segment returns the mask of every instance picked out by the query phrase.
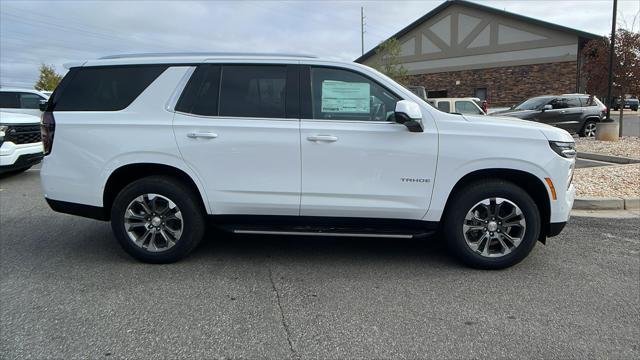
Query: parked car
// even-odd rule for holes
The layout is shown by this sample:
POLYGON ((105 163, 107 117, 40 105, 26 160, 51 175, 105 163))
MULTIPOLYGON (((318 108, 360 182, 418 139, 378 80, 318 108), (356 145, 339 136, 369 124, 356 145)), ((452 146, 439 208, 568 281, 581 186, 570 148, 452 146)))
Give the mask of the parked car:
POLYGON ((478 98, 433 98, 427 100, 431 105, 440 110, 444 112, 451 113, 463 114, 478 115, 486 115, 485 111, 481 108, 482 104, 478 98))
POLYGON ((427 94, 426 89, 422 86, 414 86, 410 85, 405 87, 408 89, 421 98, 421 99, 426 101, 427 99, 427 94))
MULTIPOLYGON (((636 98, 626 98, 624 102, 624 108, 628 108, 633 111, 638 111, 638 108, 640 104, 640 100, 636 98)), ((615 111, 616 111, 620 110, 621 100, 620 98, 617 98, 613 107, 615 111)))
POLYGON ((40 118, 31 115, 15 113, 0 112, 0 174, 23 171, 40 162, 43 157, 43 146, 41 141, 40 126, 40 118))
POLYGON ((40 101, 46 101, 49 97, 43 93, 33 89, 7 88, 0 88, 0 111, 5 112, 29 114, 29 115, 40 116, 41 114, 39 107, 40 101))
POLYGON ((514 117, 526 120, 534 121, 559 127, 566 130, 571 133, 576 133, 582 137, 591 137, 595 136, 596 130, 596 123, 605 118, 606 114, 606 106, 599 101, 597 97, 584 94, 567 94, 563 95, 554 95, 542 96, 531 98, 515 106, 508 110, 490 113, 494 116, 514 117))
POLYGON ((364 65, 292 55, 155 54, 111 57, 88 61, 70 69, 48 103, 43 116, 44 159, 41 176, 45 197, 52 210, 110 221, 116 239, 129 254, 142 261, 160 263, 176 261, 192 251, 203 237, 206 219, 237 234, 409 238, 431 235, 441 229, 453 254, 468 265, 481 268, 502 268, 515 264, 527 256, 537 242, 558 234, 567 222, 576 191, 571 182, 576 153, 574 140, 566 131, 533 122, 440 112, 388 77, 364 65))

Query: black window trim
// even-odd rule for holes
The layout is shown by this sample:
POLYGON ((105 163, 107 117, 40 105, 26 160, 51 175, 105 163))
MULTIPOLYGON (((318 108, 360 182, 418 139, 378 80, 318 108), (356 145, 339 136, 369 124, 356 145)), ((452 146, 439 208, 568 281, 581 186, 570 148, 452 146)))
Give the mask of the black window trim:
POLYGON ((404 96, 399 96, 396 92, 391 90, 367 74, 348 68, 338 66, 330 65, 301 64, 300 79, 300 91, 301 97, 300 102, 301 106, 300 113, 300 120, 329 122, 338 123, 355 123, 378 124, 397 124, 397 122, 391 121, 356 120, 340 119, 314 119, 313 117, 311 91, 311 75, 310 71, 312 67, 317 68, 323 68, 347 71, 363 77, 376 84, 400 100, 406 100, 404 96))
POLYGON ((255 120, 294 121, 300 121, 300 98, 290 97, 301 93, 296 90, 300 88, 300 65, 292 63, 262 62, 255 63, 249 62, 236 63, 234 62, 207 62, 203 63, 195 64, 193 71, 185 83, 183 88, 179 92, 177 98, 171 109, 167 107, 168 110, 180 115, 209 119, 232 119, 255 120), (261 117, 239 116, 221 116, 219 113, 220 109, 220 105, 222 78, 225 66, 274 66, 285 67, 286 71, 285 94, 285 117, 261 117), (175 110, 175 108, 182 98, 184 91, 189 85, 194 74, 200 66, 220 66, 220 79, 218 82, 217 115, 204 115, 175 110))

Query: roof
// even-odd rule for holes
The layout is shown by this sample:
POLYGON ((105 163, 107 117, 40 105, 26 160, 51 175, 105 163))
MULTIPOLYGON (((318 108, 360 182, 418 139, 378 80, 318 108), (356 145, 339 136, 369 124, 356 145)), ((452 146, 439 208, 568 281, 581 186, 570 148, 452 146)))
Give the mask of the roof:
POLYGON ((40 91, 36 90, 32 88, 27 88, 7 87, 0 87, 0 91, 5 92, 23 92, 37 94, 44 95, 46 98, 46 94, 44 94, 40 91))
MULTIPOLYGON (((464 0, 447 0, 426 14, 391 36, 390 38, 399 38, 403 36, 449 7, 454 5, 458 5, 503 16, 509 17, 516 20, 528 22, 540 26, 559 31, 573 34, 583 38, 590 39, 602 38, 602 36, 566 27, 552 23, 517 14, 487 6, 464 0)), ((355 62, 361 62, 374 55, 378 45, 367 52, 355 60, 355 62)))
POLYGON ((317 59, 315 56, 306 54, 288 53, 266 53, 232 52, 169 52, 165 53, 145 53, 112 55, 106 56, 96 59, 72 62, 64 64, 65 69, 69 69, 77 67, 94 66, 138 65, 143 64, 194 64, 209 61, 253 61, 296 61, 313 60, 317 59))
POLYGON ((101 57, 100 60, 116 59, 139 58, 158 58, 169 57, 173 58, 178 57, 202 57, 206 58, 217 57, 266 57, 289 58, 316 58, 315 56, 301 53, 262 53, 228 52, 171 52, 167 53, 149 53, 127 54, 120 54, 101 57))

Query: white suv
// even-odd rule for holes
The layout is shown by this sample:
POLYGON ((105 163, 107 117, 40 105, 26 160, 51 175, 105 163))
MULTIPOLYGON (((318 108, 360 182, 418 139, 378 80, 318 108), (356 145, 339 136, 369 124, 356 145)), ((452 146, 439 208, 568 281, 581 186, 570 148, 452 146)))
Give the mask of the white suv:
POLYGON ((564 130, 526 121, 442 113, 380 72, 359 64, 322 60, 306 56, 291 55, 205 54, 183 54, 116 56, 88 61, 70 70, 49 100, 43 119, 44 162, 41 175, 46 201, 56 211, 110 221, 116 238, 128 253, 145 262, 171 262, 186 256, 202 239, 207 219, 238 234, 253 234, 409 238, 442 231, 453 254, 470 266, 482 268, 503 268, 521 261, 537 242, 558 234, 567 222, 575 193, 571 180, 575 160, 574 139, 564 130))
POLYGON ((41 161, 43 157, 43 146, 41 141, 40 118, 36 116, 24 114, 4 112, 0 111, 0 174, 19 172, 24 171, 35 165, 41 161))

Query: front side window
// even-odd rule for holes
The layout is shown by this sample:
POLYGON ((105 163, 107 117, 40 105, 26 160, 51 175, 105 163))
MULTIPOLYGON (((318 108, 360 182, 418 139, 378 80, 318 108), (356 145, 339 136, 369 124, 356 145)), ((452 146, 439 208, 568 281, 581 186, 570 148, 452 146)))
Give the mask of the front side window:
POLYGON ((479 114, 483 114, 483 112, 479 109, 477 105, 470 101, 456 101, 455 104, 455 112, 462 114, 472 114, 476 115, 479 114))
POLYGON ((554 100, 549 103, 551 104, 553 109, 565 109, 569 107, 569 106, 568 102, 566 98, 558 98, 554 100))
POLYGON ((340 69, 317 67, 311 67, 310 72, 311 80, 312 118, 326 120, 387 121, 394 121, 395 104, 401 99, 377 83, 362 75, 351 71, 340 69))
POLYGON ((39 109, 39 105, 41 100, 45 99, 35 94, 27 93, 20 93, 20 108, 27 109, 39 109))
POLYGON ((0 92, 0 108, 20 108, 19 97, 18 99, 18 94, 14 92, 0 92))
POLYGON ((287 66, 261 65, 225 65, 222 70, 220 90, 219 111, 219 116, 272 118, 285 118, 286 81, 287 77, 287 66))

